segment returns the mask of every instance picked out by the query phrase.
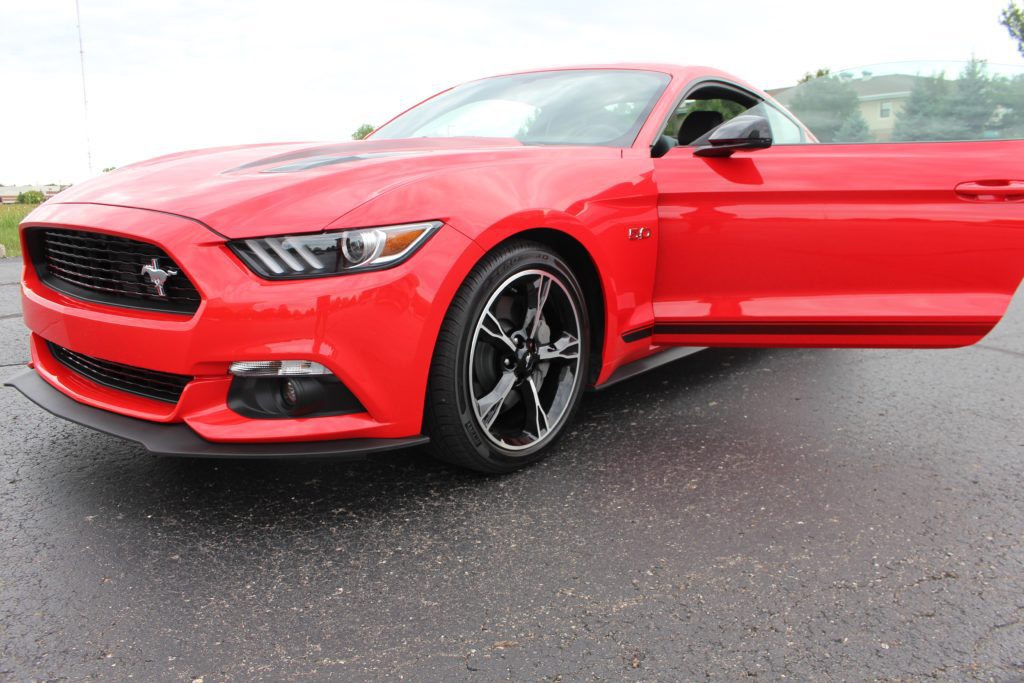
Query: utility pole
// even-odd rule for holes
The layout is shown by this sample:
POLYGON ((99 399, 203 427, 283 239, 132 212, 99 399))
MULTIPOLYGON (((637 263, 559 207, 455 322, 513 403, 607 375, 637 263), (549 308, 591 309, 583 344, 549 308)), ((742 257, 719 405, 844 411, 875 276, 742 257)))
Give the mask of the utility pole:
POLYGON ((82 37, 81 20, 79 0, 75 0, 76 15, 79 47, 82 89, 86 144, 88 170, 91 176, 93 169, 89 126, 88 103, 86 84, 84 54, 84 47, 82 37))

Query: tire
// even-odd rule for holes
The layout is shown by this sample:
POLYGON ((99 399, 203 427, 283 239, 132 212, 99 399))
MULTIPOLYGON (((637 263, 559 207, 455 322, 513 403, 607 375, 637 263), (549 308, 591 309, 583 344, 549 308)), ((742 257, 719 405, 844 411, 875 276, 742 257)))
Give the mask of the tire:
POLYGON ((432 455, 445 462, 485 473, 508 473, 543 458, 571 420, 580 404, 588 370, 590 343, 589 319, 581 286, 567 263, 545 245, 525 240, 513 240, 495 249, 479 262, 457 292, 441 325, 429 375, 425 419, 432 455), (532 314, 540 301, 540 316, 532 314))

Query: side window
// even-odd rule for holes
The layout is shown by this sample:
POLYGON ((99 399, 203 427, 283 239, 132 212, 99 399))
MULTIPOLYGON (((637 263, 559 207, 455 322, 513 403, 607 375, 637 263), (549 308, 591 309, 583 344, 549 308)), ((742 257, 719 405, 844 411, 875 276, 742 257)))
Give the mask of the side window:
POLYGON ((775 144, 802 144, 815 141, 808 139, 804 129, 788 114, 773 102, 761 101, 758 97, 732 86, 710 84, 698 88, 679 104, 665 125, 660 142, 662 153, 672 146, 682 145, 687 146, 704 144, 710 132, 727 121, 742 114, 750 114, 762 116, 768 119, 775 144))
POLYGON ((741 114, 753 114, 766 117, 769 121, 776 144, 800 144, 808 141, 803 128, 789 116, 772 103, 762 101, 757 97, 731 86, 715 84, 710 84, 698 88, 681 103, 667 122, 662 133, 661 144, 692 146, 703 144, 709 134, 720 125, 741 114))
POLYGON ((696 93, 694 98, 684 100, 669 119, 662 134, 677 140, 682 144, 689 144, 694 140, 718 125, 746 111, 747 107, 740 103, 732 100, 720 98, 699 98, 700 93, 696 93), (696 112, 709 112, 709 114, 695 114, 687 124, 688 117, 696 112), (684 137, 680 138, 680 131, 684 132, 684 137), (684 130, 684 122, 688 128, 684 130))
POLYGON ((782 145, 802 144, 808 142, 802 129, 793 121, 776 107, 767 102, 763 102, 750 109, 745 113, 763 116, 768 119, 772 132, 773 144, 782 145))
POLYGON ((795 86, 774 89, 767 91, 823 143, 874 143, 1024 139, 1024 68, 989 64, 982 60, 974 59, 966 62, 915 62, 875 65, 833 73, 825 70, 814 76, 808 74, 795 86))

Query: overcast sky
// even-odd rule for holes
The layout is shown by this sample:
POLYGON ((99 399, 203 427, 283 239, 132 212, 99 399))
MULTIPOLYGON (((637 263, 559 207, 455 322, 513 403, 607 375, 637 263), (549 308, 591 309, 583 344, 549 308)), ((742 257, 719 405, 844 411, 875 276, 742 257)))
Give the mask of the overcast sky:
MULTIPOLYGON (((996 64, 1024 64, 997 16, 1007 0, 861 0, 857 2, 758 0, 648 2, 591 0, 442 1, 388 0, 350 2, 339 0, 80 0, 89 102, 89 124, 94 172, 172 151, 225 144, 268 141, 346 139, 361 122, 379 124, 407 106, 447 86, 481 76, 532 67, 596 62, 641 61, 706 64, 725 69, 762 87, 788 85, 806 71, 821 67, 842 68, 903 60, 985 58, 996 64)), ((0 109, 0 183, 78 182, 89 175, 74 0, 0 0, 0 71, 4 95, 0 109)))

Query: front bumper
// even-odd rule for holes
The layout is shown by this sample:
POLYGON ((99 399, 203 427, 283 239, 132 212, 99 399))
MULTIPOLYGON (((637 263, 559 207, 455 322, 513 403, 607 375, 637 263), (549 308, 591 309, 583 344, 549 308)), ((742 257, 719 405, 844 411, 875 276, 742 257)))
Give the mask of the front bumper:
POLYGON ((420 438, 427 379, 435 338, 450 298, 481 252, 475 244, 456 230, 443 228, 407 262, 387 270, 300 281, 264 281, 254 274, 228 249, 225 239, 191 219, 146 210, 91 204, 47 204, 36 210, 24 227, 45 226, 102 232, 157 244, 181 266, 203 298, 196 313, 188 315, 136 310, 77 300, 45 285, 30 264, 21 283, 24 320, 32 332, 32 365, 46 384, 78 403, 138 421, 184 426, 203 441, 228 444, 272 444, 321 441, 420 438), (226 402, 232 379, 227 370, 232 361, 301 359, 323 363, 355 396, 366 412, 306 418, 254 419, 233 411, 226 402), (70 371, 52 357, 47 342, 99 359, 152 370, 194 377, 175 404, 156 401, 96 384, 70 371))
POLYGON ((18 390, 33 402, 53 414, 80 425, 117 437, 138 443, 154 454, 191 457, 232 458, 325 457, 358 460, 374 453, 428 444, 428 437, 422 436, 393 439, 345 439, 328 441, 261 443, 216 443, 205 440, 184 423, 163 424, 124 416, 78 403, 46 383, 34 370, 26 369, 3 383, 18 390))

